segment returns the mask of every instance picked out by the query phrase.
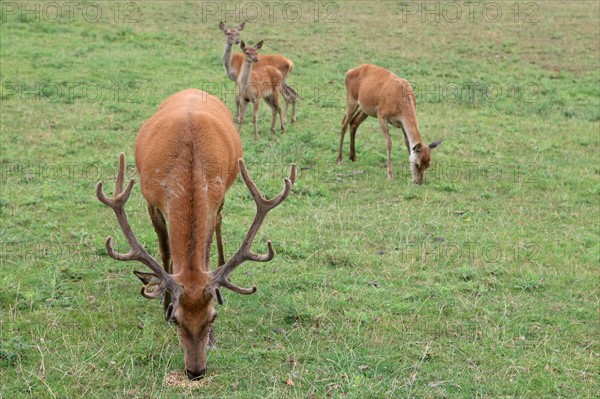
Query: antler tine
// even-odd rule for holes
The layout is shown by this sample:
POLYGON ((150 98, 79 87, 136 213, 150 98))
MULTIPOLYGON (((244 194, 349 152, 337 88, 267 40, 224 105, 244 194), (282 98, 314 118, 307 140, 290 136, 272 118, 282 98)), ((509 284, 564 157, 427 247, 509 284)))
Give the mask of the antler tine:
POLYGON ((115 192, 113 198, 108 198, 103 191, 103 181, 98 182, 96 189, 98 199, 106 205, 110 207, 114 210, 122 204, 124 204, 129 198, 134 183, 134 179, 130 180, 125 190, 123 192, 123 186, 125 170, 125 158, 124 153, 121 153, 119 159, 119 167, 117 177, 115 192))
POLYGON ((119 166, 117 177, 115 193, 112 198, 108 198, 103 191, 103 182, 101 181, 97 184, 96 193, 99 200, 113 210, 123 233, 129 245, 130 249, 129 253, 123 254, 115 251, 113 247, 113 239, 109 236, 106 241, 106 247, 108 255, 117 260, 122 261, 138 261, 144 264, 160 277, 162 281, 160 288, 155 292, 159 295, 170 286, 172 279, 170 276, 148 252, 144 249, 135 236, 128 221, 127 215, 125 209, 125 204, 129 198, 134 182, 132 178, 124 191, 123 186, 125 171, 125 158, 124 153, 120 153, 119 166))
POLYGON ((270 200, 266 200, 262 195, 260 191, 252 179, 249 175, 244 161, 240 157, 238 164, 244 181, 252 195, 258 208, 259 206, 259 211, 263 210, 262 208, 266 208, 266 212, 276 207, 287 198, 295 181, 297 173, 297 168, 295 162, 291 166, 290 176, 288 178, 284 178, 284 189, 280 194, 270 200))
POLYGON ((249 175, 243 159, 239 158, 238 163, 243 180, 251 193, 255 201, 257 209, 255 217, 240 247, 236 253, 228 262, 212 272, 214 287, 222 286, 231 290, 237 293, 247 295, 256 292, 256 287, 248 289, 239 287, 230 282, 227 278, 230 273, 238 266, 242 263, 248 260, 260 262, 267 262, 274 258, 275 253, 271 240, 267 241, 267 253, 260 255, 251 251, 251 246, 254 239, 268 212, 277 206, 287 198, 290 193, 296 178, 296 165, 292 164, 289 178, 284 178, 284 188, 277 196, 269 200, 265 199, 260 192, 258 188, 249 175))

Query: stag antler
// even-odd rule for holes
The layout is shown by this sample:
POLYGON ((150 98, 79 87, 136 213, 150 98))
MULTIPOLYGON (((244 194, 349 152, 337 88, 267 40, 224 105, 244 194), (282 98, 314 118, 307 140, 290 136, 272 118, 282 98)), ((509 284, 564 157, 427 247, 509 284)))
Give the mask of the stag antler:
MULTIPOLYGON (((180 286, 173 279, 159 264, 142 246, 138 241, 129 224, 125 209, 125 204, 129 198, 134 182, 132 178, 124 191, 123 186, 125 167, 125 155, 121 152, 119 160, 119 166, 116 184, 115 194, 112 198, 108 198, 103 191, 103 181, 98 182, 96 189, 96 193, 99 200, 106 205, 113 209, 123 233, 130 247, 130 251, 126 254, 119 253, 114 250, 111 235, 106 239, 106 247, 108 255, 117 260, 122 261, 139 261, 148 267, 157 275, 160 280, 160 284, 157 289, 147 290, 151 286, 147 285, 142 288, 142 295, 151 299, 158 297, 167 290, 175 292, 180 290, 180 286)), ((151 285, 153 289, 155 285, 151 285)))
POLYGON ((256 287, 248 289, 239 287, 228 280, 228 275, 236 269, 239 265, 248 260, 260 262, 268 262, 274 257, 275 253, 271 240, 267 241, 267 254, 260 255, 251 251, 251 246, 254 239, 268 212, 277 206, 287 198, 290 193, 296 178, 296 165, 292 163, 290 177, 284 179, 284 188, 280 194, 269 200, 265 199, 249 175, 243 159, 239 158, 238 162, 242 177, 251 194, 256 204, 257 209, 255 217, 240 247, 236 253, 228 262, 212 272, 211 273, 213 279, 210 286, 210 290, 219 303, 222 304, 222 299, 217 289, 220 287, 225 287, 237 293, 246 295, 256 293, 256 287))

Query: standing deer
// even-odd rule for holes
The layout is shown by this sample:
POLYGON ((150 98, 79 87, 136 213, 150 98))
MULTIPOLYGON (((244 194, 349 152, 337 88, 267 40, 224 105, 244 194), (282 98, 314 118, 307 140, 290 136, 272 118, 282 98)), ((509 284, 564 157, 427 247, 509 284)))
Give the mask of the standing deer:
MULTIPOLYGON (((292 125, 296 120, 296 106, 297 94, 292 87, 288 85, 286 81, 288 74, 292 72, 294 68, 292 61, 282 55, 272 54, 262 54, 254 67, 257 68, 267 65, 273 66, 283 74, 282 93, 285 101, 284 124, 287 117, 289 103, 292 105, 291 120, 292 125)), ((223 62, 226 74, 230 80, 237 82, 239 76, 241 72, 244 60, 244 54, 239 52, 233 53, 232 46, 240 43, 239 36, 245 25, 244 21, 237 28, 226 28, 223 22, 220 22, 219 29, 226 35, 226 43, 223 55, 223 62)), ((240 106, 236 97, 236 122, 239 122, 240 110, 240 106)))
POLYGON ((267 213, 287 198, 296 179, 296 165, 292 165, 290 177, 285 179, 285 187, 279 195, 269 201, 265 199, 249 176, 243 160, 241 143, 232 121, 231 114, 219 99, 202 91, 190 89, 173 95, 163 102, 156 113, 142 126, 135 144, 135 159, 143 194, 146 200, 149 214, 158 238, 163 267, 143 248, 136 238, 129 224, 124 208, 135 182, 131 180, 123 191, 125 160, 121 153, 114 197, 109 198, 104 194, 102 181, 97 184, 97 198, 113 209, 130 248, 127 254, 118 253, 113 249, 112 236, 106 240, 107 253, 114 259, 122 261, 139 261, 150 269, 152 273, 134 272, 144 284, 140 293, 146 298, 153 299, 165 294, 165 319, 176 324, 184 352, 185 366, 189 380, 202 378, 206 371, 205 349, 209 343, 214 344, 212 326, 217 314, 213 300, 223 304, 219 288, 224 287, 240 294, 253 294, 257 288, 242 288, 229 281, 228 276, 242 263, 248 260, 263 262, 271 261, 275 254, 271 241, 267 242, 268 254, 260 255, 251 252, 251 245, 267 213), (238 251, 225 263, 223 257, 221 239, 221 212, 226 192, 236 179, 239 170, 257 206, 257 213, 238 251), (217 236, 219 255, 219 268, 209 271, 209 254, 213 233, 217 236))
POLYGON ((391 149, 392 145, 388 127, 388 123, 402 129, 409 156, 412 177, 415 184, 421 184, 425 170, 429 167, 431 150, 437 147, 443 140, 433 142, 428 146, 424 144, 419 133, 414 92, 408 81, 379 66, 368 64, 364 64, 347 71, 345 81, 347 92, 347 112, 343 119, 337 160, 338 164, 342 164, 342 151, 344 138, 348 125, 350 125, 350 160, 356 161, 355 144, 356 132, 361 123, 369 116, 378 118, 380 126, 382 130, 386 141, 387 155, 387 180, 393 180, 391 161, 391 149))
POLYGON ((258 62, 258 50, 262 47, 263 41, 258 42, 254 47, 246 47, 244 41, 241 41, 241 46, 244 56, 244 63, 237 81, 236 89, 237 101, 240 107, 240 117, 238 131, 240 135, 245 117, 248 102, 254 103, 253 112, 253 122, 254 126, 255 140, 258 141, 258 114, 261 97, 263 97, 272 110, 272 117, 271 132, 274 134, 277 115, 279 115, 282 133, 285 133, 285 123, 282 117, 281 108, 279 104, 279 93, 281 90, 283 79, 282 73, 277 69, 269 65, 264 65, 259 68, 254 68, 253 64, 258 62))

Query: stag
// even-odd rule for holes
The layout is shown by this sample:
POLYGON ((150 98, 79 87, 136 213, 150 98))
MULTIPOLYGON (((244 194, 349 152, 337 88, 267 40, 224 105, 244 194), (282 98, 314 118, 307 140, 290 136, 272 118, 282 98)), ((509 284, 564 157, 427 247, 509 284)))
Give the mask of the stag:
POLYGON ((296 177, 296 166, 292 164, 290 176, 284 179, 284 188, 274 199, 265 199, 249 175, 242 157, 241 141, 232 121, 231 114, 219 99, 202 91, 190 89, 173 95, 163 102, 156 113, 142 126, 135 144, 135 161, 148 211, 158 238, 162 266, 142 246, 136 238, 128 221, 125 206, 133 187, 133 178, 124 189, 125 155, 120 155, 115 194, 110 198, 105 195, 102 181, 97 184, 97 198, 112 209, 131 250, 126 254, 115 252, 112 237, 106 239, 107 254, 118 261, 137 261, 147 266, 151 272, 134 272, 144 285, 141 290, 142 296, 152 299, 164 296, 164 318, 176 325, 184 353, 185 368, 189 379, 200 379, 205 375, 207 362, 205 352, 207 346, 215 344, 212 329, 217 313, 214 302, 223 303, 219 288, 223 287, 243 295, 253 294, 257 288, 242 288, 229 281, 229 275, 245 261, 267 262, 274 258, 275 252, 271 241, 267 241, 267 254, 252 253, 251 245, 268 212, 285 200, 290 193, 296 177), (239 171, 256 204, 256 215, 237 252, 225 263, 221 233, 221 214, 225 194, 234 182, 239 171), (209 267, 209 255, 213 234, 217 240, 219 266, 212 271, 209 267))

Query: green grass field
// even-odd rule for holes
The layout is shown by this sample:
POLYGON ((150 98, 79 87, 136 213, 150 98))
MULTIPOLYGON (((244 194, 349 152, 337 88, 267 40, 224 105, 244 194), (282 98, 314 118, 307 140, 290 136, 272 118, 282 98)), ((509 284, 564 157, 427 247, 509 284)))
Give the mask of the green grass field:
MULTIPOLYGON (((12 2, 0 1, 1 117, 0 398, 519 398, 596 398, 600 391, 600 242, 600 132, 600 7, 597 1, 489 2, 476 5, 459 2, 258 2, 236 3, 182 1, 172 2, 12 2), (122 251, 125 243, 112 212, 95 198, 95 183, 102 179, 112 191, 119 152, 126 153, 129 174, 135 177, 133 146, 139 127, 168 95, 193 86, 214 93, 234 111, 235 83, 226 78, 221 60, 225 39, 217 25, 222 18, 230 26, 247 19, 242 38, 248 43, 266 40, 262 52, 284 54, 296 64, 289 81, 301 95, 297 121, 284 136, 269 134, 270 110, 261 104, 260 141, 255 143, 248 118, 242 136, 246 164, 261 190, 270 197, 279 191, 293 161, 302 169, 291 197, 268 217, 254 245, 258 252, 270 238, 278 254, 270 264, 245 263, 231 277, 238 285, 259 287, 255 296, 241 296, 227 291, 215 325, 219 349, 210 352, 205 385, 196 389, 164 386, 165 375, 184 366, 175 327, 164 322, 161 302, 142 298, 134 271, 145 267, 114 261, 105 254, 104 239, 111 234, 122 251), (377 121, 370 117, 357 132, 357 163, 348 162, 348 134, 342 166, 335 163, 341 122, 345 109, 344 72, 362 63, 376 63, 411 81, 415 89, 421 134, 427 143, 443 138, 422 186, 413 185, 401 132, 392 127, 394 182, 386 181, 384 140, 377 121)), ((254 203, 240 179, 227 194, 223 226, 226 255, 234 254, 254 214, 254 203)), ((158 255, 157 242, 137 183, 127 209, 133 228, 150 253, 158 255)))

